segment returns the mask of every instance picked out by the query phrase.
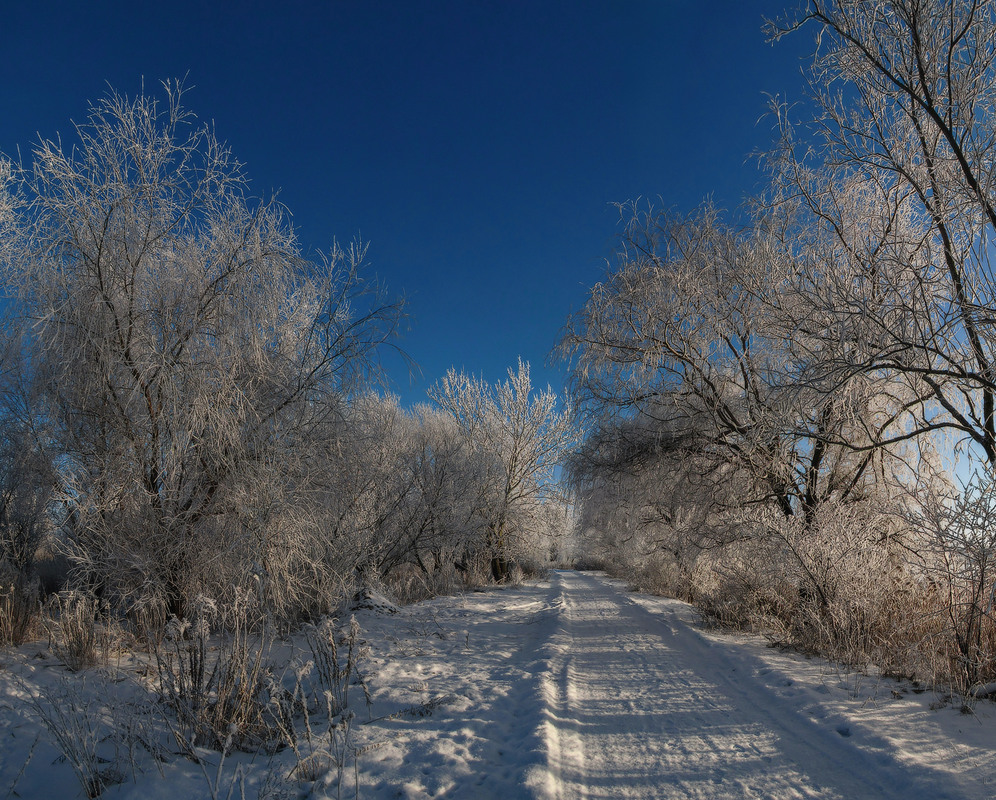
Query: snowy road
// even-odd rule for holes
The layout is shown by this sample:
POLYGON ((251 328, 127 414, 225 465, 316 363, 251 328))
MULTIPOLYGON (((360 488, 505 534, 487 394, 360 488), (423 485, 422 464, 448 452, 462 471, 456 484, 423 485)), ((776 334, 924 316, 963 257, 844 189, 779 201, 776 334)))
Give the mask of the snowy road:
POLYGON ((765 668, 746 660, 743 652, 703 638, 693 626, 688 607, 677 603, 652 613, 613 584, 592 574, 560 572, 553 577, 554 598, 549 609, 557 622, 547 645, 550 665, 543 677, 548 716, 543 728, 548 754, 547 796, 558 798, 734 798, 857 797, 896 798, 957 796, 939 775, 903 764, 881 752, 871 755, 843 720, 810 721, 786 709, 784 700, 751 676, 765 668))
POLYGON ((560 571, 539 584, 455 598, 440 598, 402 613, 429 613, 441 635, 423 637, 418 657, 408 664, 387 659, 382 677, 392 687, 423 679, 427 688, 452 691, 458 702, 430 718, 380 732, 395 738, 376 763, 365 763, 367 796, 417 798, 713 798, 902 798, 993 798, 996 784, 996 720, 989 705, 966 717, 950 705, 936 709, 938 697, 890 682, 844 674, 824 662, 772 651, 759 638, 706 632, 687 603, 628 593, 623 585, 600 574, 560 571))

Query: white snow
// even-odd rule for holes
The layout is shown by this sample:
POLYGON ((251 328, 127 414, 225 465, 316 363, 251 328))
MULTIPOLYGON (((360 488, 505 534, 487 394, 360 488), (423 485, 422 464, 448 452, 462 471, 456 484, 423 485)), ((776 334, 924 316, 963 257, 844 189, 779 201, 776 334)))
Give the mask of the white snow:
MULTIPOLYGON (((984 700, 973 704, 970 714, 936 694, 891 681, 842 671, 825 662, 772 650, 759 638, 704 630, 692 608, 678 601, 632 594, 620 583, 599 574, 560 571, 539 583, 436 600, 395 610, 386 600, 356 614, 371 652, 366 668, 374 702, 368 712, 359 691, 354 693, 357 757, 343 775, 342 797, 374 798, 989 798, 996 795, 996 706, 984 700)), ((103 764, 120 769, 122 782, 103 791, 107 798, 238 797, 338 797, 337 774, 325 765, 315 783, 286 780, 295 763, 293 753, 230 755, 219 771, 219 754, 206 751, 204 769, 163 744, 166 761, 158 766, 148 751, 112 731, 147 724, 150 697, 142 685, 142 659, 129 659, 79 675, 67 674, 41 642, 0 654, 0 797, 84 797, 69 762, 61 758, 28 698, 33 694, 52 699, 95 729, 103 764)), ((275 649, 289 665, 294 641, 275 649)))

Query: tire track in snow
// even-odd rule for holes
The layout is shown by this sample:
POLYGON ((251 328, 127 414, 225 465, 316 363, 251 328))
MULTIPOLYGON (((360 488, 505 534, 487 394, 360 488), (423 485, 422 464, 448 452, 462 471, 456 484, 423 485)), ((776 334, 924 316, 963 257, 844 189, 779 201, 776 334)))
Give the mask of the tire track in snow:
POLYGON ((956 797, 950 784, 926 769, 903 765, 883 747, 867 753, 856 738, 846 738, 831 724, 814 722, 794 712, 770 689, 752 678, 742 650, 705 640, 679 613, 650 612, 606 579, 590 574, 562 572, 552 575, 556 594, 550 605, 551 623, 540 690, 546 705, 540 729, 546 744, 548 765, 543 780, 534 775, 529 785, 539 796, 561 800, 568 798, 892 798, 899 799, 956 797))
POLYGON ((553 585, 558 594, 549 611, 556 616, 553 629, 545 649, 546 667, 541 678, 541 692, 545 705, 541 730, 547 749, 547 780, 536 786, 537 793, 561 800, 567 796, 585 797, 584 786, 580 786, 574 795, 565 795, 564 790, 570 777, 584 767, 584 740, 568 723, 577 701, 574 689, 577 684, 574 668, 571 599, 560 573, 554 573, 553 585))

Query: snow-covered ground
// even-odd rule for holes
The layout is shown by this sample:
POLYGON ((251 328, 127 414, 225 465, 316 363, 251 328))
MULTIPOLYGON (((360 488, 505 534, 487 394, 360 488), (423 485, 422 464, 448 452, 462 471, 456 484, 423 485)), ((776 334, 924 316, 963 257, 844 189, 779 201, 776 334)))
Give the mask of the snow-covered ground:
MULTIPOLYGON (((125 658, 109 667, 69 676, 40 642, 0 654, 0 798, 84 796, 69 761, 61 759, 29 696, 48 698, 72 718, 92 725, 101 762, 119 771, 122 782, 105 790, 103 797, 354 797, 373 798, 984 798, 996 797, 996 706, 980 702, 968 713, 931 691, 841 671, 822 661, 774 651, 758 638, 705 631, 692 608, 680 602, 628 593, 623 584, 598 574, 563 571, 526 586, 438 599, 396 611, 363 608, 355 613, 371 651, 366 666, 373 701, 368 711, 360 691, 352 693, 356 715, 341 787, 326 761, 313 783, 288 778, 298 759, 289 748, 273 754, 233 754, 223 762, 208 750, 202 766, 182 756, 163 739, 160 763, 121 731, 122 726, 148 741, 155 738, 140 659, 125 658)), ((291 677, 303 651, 287 641, 272 651, 280 673, 291 677)), ((315 751, 321 751, 322 721, 314 719, 315 751)))

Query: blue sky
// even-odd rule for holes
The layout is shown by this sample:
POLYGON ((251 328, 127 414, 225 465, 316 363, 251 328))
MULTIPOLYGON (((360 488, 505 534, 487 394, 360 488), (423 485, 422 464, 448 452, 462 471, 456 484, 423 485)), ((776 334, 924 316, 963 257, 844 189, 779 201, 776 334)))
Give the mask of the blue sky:
POLYGON ((794 10, 796 0, 572 2, 335 0, 321 3, 203 2, 22 3, 6 7, 0 27, 0 151, 27 153, 33 141, 68 131, 109 84, 128 94, 186 74, 187 106, 202 119, 212 119, 262 196, 278 189, 306 248, 319 249, 360 236, 369 243, 370 267, 392 292, 408 297, 411 327, 400 344, 423 370, 412 383, 399 359, 386 359, 394 389, 406 403, 423 400, 425 387, 453 366, 499 381, 520 356, 533 365, 534 381, 562 390, 563 367, 545 364, 569 312, 583 304, 588 288, 602 277, 620 228, 614 203, 649 197, 658 205, 690 210, 707 196, 731 209, 762 179, 750 154, 772 142, 765 93, 803 99, 802 67, 813 43, 805 33, 772 47, 761 33, 762 18, 794 10))

